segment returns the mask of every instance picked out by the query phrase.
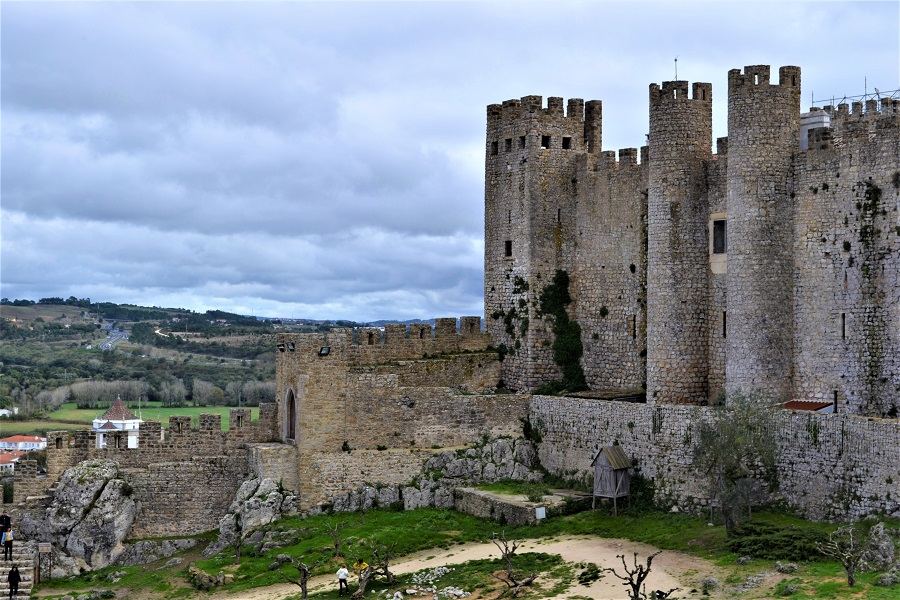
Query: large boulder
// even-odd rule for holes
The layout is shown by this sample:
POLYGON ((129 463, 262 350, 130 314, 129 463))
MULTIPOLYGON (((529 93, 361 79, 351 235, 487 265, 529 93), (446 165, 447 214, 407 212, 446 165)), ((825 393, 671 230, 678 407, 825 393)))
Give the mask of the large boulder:
POLYGON ((62 474, 51 502, 43 512, 24 517, 20 529, 24 537, 52 543, 54 547, 54 576, 65 576, 104 567, 115 561, 126 550, 123 541, 129 534, 138 508, 132 497, 131 487, 120 475, 118 464, 110 460, 89 460, 69 468, 62 474))
POLYGON ((204 551, 205 556, 210 556, 234 544, 239 540, 243 541, 254 532, 267 526, 284 516, 297 514, 297 497, 294 492, 283 488, 271 478, 246 480, 240 487, 226 515, 219 522, 219 538, 204 551))

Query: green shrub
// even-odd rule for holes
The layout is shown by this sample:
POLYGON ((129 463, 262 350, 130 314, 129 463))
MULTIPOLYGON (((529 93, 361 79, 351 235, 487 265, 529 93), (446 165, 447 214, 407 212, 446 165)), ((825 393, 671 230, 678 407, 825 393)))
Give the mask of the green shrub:
POLYGON ((825 537, 821 532, 806 530, 792 526, 780 526, 762 523, 748 522, 735 529, 729 537, 727 543, 728 549, 739 555, 746 555, 762 559, 773 559, 808 560, 817 559, 822 556, 816 545, 825 541, 825 537))

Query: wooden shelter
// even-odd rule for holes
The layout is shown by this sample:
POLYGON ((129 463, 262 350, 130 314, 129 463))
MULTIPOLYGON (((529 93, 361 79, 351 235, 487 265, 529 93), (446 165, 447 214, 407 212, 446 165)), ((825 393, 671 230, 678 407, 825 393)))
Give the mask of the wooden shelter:
POLYGON ((613 445, 599 449, 595 455, 592 464, 594 471, 594 478, 592 507, 594 507, 597 497, 613 499, 614 515, 617 515, 617 499, 621 497, 628 497, 630 493, 630 470, 632 466, 631 460, 626 456, 621 446, 613 445))

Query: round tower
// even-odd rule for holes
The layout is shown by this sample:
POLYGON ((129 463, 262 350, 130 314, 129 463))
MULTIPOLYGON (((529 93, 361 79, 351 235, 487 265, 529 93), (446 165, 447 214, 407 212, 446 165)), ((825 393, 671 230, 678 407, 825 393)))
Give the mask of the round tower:
POLYGON ((726 374, 726 392, 759 394, 773 401, 790 399, 792 383, 793 294, 792 273, 793 204, 790 193, 792 156, 799 148, 800 102, 800 68, 792 66, 780 67, 778 85, 770 84, 770 66, 762 65, 729 70, 727 195, 728 235, 726 374))
POLYGON ((650 85, 649 180, 648 201, 647 352, 647 397, 650 402, 701 403, 707 399, 708 385, 707 334, 708 208, 703 191, 705 182, 704 161, 711 159, 712 119, 712 91, 709 83, 693 83, 691 98, 688 81, 672 81, 650 85))

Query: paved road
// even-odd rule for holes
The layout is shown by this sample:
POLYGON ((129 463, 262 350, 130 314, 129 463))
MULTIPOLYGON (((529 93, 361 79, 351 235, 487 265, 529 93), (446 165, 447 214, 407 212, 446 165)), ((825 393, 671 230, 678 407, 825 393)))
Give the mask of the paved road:
POLYGON ((118 329, 110 329, 107 337, 104 341, 100 343, 99 348, 104 351, 111 350, 120 342, 128 339, 128 335, 124 330, 118 329))

